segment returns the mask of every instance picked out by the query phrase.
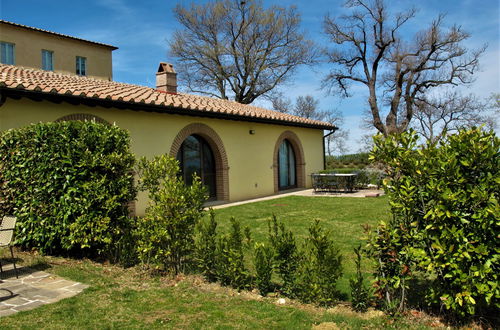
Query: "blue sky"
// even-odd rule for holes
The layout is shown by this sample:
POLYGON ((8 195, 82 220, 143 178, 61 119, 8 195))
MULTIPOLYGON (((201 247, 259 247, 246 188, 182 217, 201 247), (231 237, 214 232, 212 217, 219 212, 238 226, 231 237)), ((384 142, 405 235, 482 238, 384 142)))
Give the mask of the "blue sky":
MULTIPOLYGON (((88 0, 84 1, 50 0, 45 1, 33 0, 0 0, 0 15, 2 19, 95 41, 106 43, 119 47, 113 54, 114 80, 153 87, 155 82, 155 71, 160 61, 171 61, 168 57, 168 39, 179 26, 172 15, 172 9, 178 3, 187 5, 193 1, 177 0, 154 1, 150 0, 88 0)), ((495 92, 500 93, 500 13, 498 0, 422 0, 417 2, 408 0, 387 0, 396 11, 415 6, 419 9, 418 16, 407 25, 408 31, 416 31, 424 28, 440 13, 446 13, 445 24, 449 26, 457 24, 472 35, 465 44, 469 48, 478 48, 487 42, 488 48, 481 58, 481 71, 476 74, 476 82, 466 91, 473 92, 482 97, 486 97, 495 92)), ((320 89, 321 77, 329 70, 327 63, 312 68, 306 67, 299 69, 289 84, 283 90, 287 96, 293 99, 300 95, 313 95, 320 100, 320 105, 323 110, 337 108, 344 114, 345 120, 344 128, 349 131, 348 152, 356 152, 359 148, 359 137, 367 131, 359 127, 366 104, 366 92, 360 85, 352 90, 354 96, 344 100, 335 95, 327 95, 320 89)), ((308 36, 320 45, 327 46, 328 42, 322 32, 322 19, 327 14, 336 15, 342 13, 342 1, 334 0, 264 0, 265 6, 276 4, 282 6, 295 5, 302 16, 302 25, 308 36)), ((265 101, 257 101, 256 105, 270 107, 265 101)))

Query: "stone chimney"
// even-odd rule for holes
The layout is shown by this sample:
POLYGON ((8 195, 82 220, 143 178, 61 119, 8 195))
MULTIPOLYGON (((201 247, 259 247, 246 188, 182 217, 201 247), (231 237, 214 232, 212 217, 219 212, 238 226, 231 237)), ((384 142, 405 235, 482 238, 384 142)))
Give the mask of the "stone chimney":
POLYGON ((172 64, 166 63, 161 61, 158 70, 156 74, 156 90, 163 91, 171 93, 177 93, 177 77, 176 79, 177 74, 174 69, 172 64))

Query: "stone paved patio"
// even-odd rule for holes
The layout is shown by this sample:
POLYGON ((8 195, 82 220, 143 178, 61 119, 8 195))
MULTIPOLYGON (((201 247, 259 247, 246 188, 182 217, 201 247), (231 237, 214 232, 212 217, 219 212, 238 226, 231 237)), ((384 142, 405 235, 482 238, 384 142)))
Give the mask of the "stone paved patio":
POLYGON ((227 207, 268 200, 289 196, 296 195, 300 196, 321 197, 354 197, 358 198, 371 197, 376 197, 384 195, 384 193, 382 190, 372 189, 366 189, 360 190, 353 192, 338 192, 334 193, 324 192, 316 192, 312 189, 296 189, 288 192, 273 195, 259 198, 235 202, 221 204, 220 202, 216 202, 206 203, 205 205, 207 209, 210 207, 214 209, 226 208, 227 207))
POLYGON ((30 310, 42 305, 56 302, 62 299, 74 296, 89 286, 78 282, 70 281, 43 271, 37 271, 24 267, 19 269, 19 278, 16 278, 11 265, 4 265, 2 259, 2 264, 4 271, 0 280, 0 317, 10 315, 20 311, 30 310))

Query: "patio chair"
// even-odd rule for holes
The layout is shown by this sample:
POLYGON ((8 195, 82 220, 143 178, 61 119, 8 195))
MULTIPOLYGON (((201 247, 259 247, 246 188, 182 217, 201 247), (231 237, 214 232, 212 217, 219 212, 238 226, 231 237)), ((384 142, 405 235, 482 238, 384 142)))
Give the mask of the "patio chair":
MULTIPOLYGON (((17 218, 13 216, 4 216, 0 224, 0 248, 5 247, 9 247, 16 276, 18 279, 18 274, 15 262, 14 254, 13 253, 12 240, 14 232, 16 222, 17 218)), ((3 274, 3 270, 2 265, 0 260, 0 273, 3 274)))

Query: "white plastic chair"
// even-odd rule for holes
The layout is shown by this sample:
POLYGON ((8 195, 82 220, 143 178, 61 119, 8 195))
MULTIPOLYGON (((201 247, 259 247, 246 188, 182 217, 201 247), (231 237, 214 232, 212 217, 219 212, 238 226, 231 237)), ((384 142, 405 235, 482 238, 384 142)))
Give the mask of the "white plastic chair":
MULTIPOLYGON (((11 245, 17 218, 13 216, 4 216, 0 224, 0 247, 9 247, 11 254, 13 264, 16 276, 18 279, 18 274, 15 262, 12 245, 11 245)), ((0 263, 0 273, 3 273, 1 262, 0 263)))

